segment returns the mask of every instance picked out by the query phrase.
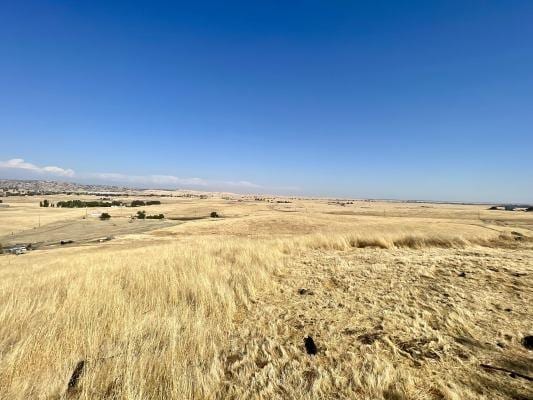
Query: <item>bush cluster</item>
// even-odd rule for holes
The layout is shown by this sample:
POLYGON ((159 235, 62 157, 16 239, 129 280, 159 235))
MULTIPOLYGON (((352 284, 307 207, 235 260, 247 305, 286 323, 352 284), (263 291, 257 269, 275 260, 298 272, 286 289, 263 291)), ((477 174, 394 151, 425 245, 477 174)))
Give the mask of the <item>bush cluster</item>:
POLYGON ((153 215, 146 215, 146 211, 142 210, 144 211, 138 211, 137 214, 137 219, 164 219, 164 215, 163 214, 153 215))
POLYGON ((123 203, 119 201, 113 201, 109 202, 105 201, 99 201, 97 200, 93 201, 71 200, 66 201, 61 201, 57 202, 56 206, 66 208, 74 208, 97 207, 104 207, 121 206, 123 203))
POLYGON ((146 216, 146 219, 164 219, 164 215, 163 214, 159 214, 157 215, 150 215, 146 216))

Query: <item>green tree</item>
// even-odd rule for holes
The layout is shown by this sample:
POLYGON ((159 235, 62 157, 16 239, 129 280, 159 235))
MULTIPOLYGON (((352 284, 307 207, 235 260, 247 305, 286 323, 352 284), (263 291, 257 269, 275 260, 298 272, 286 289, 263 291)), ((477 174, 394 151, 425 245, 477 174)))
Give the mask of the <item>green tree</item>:
POLYGON ((109 220, 111 218, 110 214, 106 213, 102 213, 99 218, 102 220, 109 220))

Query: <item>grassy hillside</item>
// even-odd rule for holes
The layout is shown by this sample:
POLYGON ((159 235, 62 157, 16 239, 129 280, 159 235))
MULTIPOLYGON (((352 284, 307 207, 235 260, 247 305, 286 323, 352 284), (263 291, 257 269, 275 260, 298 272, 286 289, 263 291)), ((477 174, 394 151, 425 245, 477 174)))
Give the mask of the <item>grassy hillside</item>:
MULTIPOLYGON (((196 220, 143 233, 125 234, 110 242, 34 251, 22 256, 0 256, 0 398, 152 399, 173 398, 247 398, 474 399, 532 398, 531 381, 479 366, 484 363, 532 376, 532 353, 522 346, 521 339, 531 332, 533 261, 528 221, 496 211, 491 221, 479 219, 478 209, 442 206, 430 210, 411 205, 353 205, 350 214, 330 213, 347 209, 318 202, 305 201, 279 206, 211 200, 203 205, 175 201, 152 209, 175 215, 201 215, 216 208, 223 218, 196 220), (303 339, 312 335, 319 351, 315 356, 307 355, 303 339), (78 377, 68 385, 78 362, 85 362, 78 377)), ((46 210, 59 220, 69 221, 70 212, 46 210)), ((7 211, 23 219, 24 204, 7 211)))

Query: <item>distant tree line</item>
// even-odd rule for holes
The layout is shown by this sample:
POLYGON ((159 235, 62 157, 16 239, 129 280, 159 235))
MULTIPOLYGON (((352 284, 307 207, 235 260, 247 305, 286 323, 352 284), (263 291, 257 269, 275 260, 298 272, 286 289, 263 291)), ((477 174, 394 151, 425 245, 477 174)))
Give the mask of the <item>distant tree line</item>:
POLYGON ((136 207, 154 205, 160 205, 161 203, 161 202, 156 200, 150 201, 145 201, 147 202, 140 200, 133 200, 131 203, 130 207, 136 207))
POLYGON ((97 207, 102 207, 121 206, 123 203, 119 201, 110 201, 112 202, 105 201, 101 201, 97 200, 93 201, 71 200, 66 201, 60 201, 56 203, 56 207, 69 208, 74 208, 97 207))
MULTIPOLYGON (((66 201, 60 201, 56 203, 56 207, 69 208, 75 208, 98 207, 108 207, 117 206, 136 207, 154 205, 159 205, 162 203, 156 200, 150 201, 134 200, 129 204, 117 200, 111 201, 93 200, 89 201, 77 200, 70 200, 66 201)), ((45 207, 54 206, 47 200, 40 202, 40 207, 45 207)))

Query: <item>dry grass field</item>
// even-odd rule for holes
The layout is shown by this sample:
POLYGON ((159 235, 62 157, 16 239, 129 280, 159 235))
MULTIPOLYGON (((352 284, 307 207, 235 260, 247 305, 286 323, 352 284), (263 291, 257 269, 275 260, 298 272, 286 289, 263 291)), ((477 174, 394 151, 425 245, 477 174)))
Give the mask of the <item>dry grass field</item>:
POLYGON ((533 399, 533 353, 521 343, 525 335, 533 335, 533 213, 489 211, 483 206, 354 201, 343 206, 323 200, 293 200, 289 203, 266 202, 245 198, 161 198, 162 204, 140 208, 175 220, 127 222, 136 209, 111 208, 87 210, 38 207, 39 198, 8 198, 8 207, 0 209, 0 243, 39 242, 76 236, 75 244, 52 246, 18 256, 0 255, 0 399, 15 399, 407 399, 533 399), (312 336, 318 353, 309 356, 303 343, 306 336, 312 336), (97 244, 89 238, 107 235, 111 231, 115 239, 97 244), (109 211, 112 220, 103 222, 90 215, 109 211), (216 210, 222 218, 188 219, 208 216, 216 210))

